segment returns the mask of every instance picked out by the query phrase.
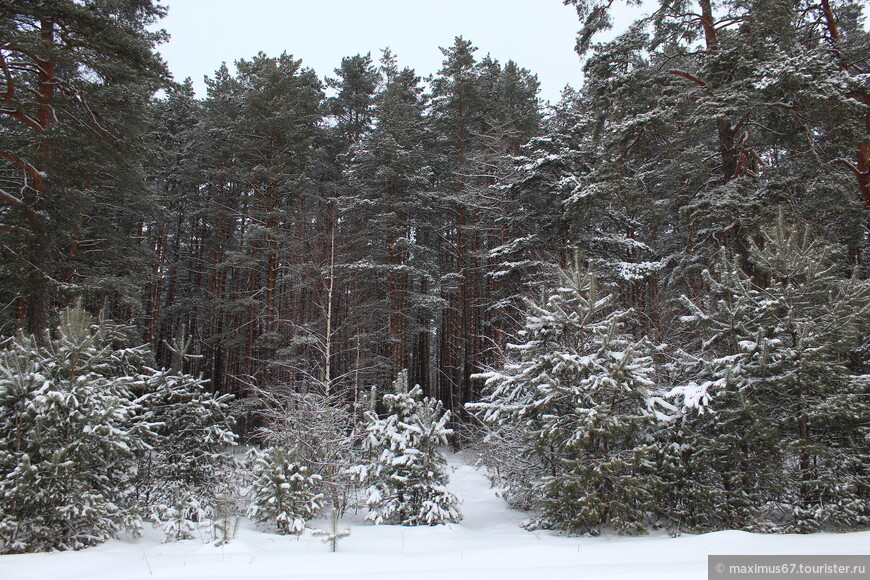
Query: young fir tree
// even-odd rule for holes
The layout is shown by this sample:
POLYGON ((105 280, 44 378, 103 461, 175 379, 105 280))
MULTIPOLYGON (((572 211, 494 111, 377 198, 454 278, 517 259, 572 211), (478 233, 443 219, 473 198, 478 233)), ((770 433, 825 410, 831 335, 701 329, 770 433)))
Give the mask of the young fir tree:
POLYGON ((155 506, 152 510, 151 518, 154 523, 162 526, 164 534, 163 543, 173 542, 195 538, 201 521, 206 517, 205 511, 199 501, 191 495, 185 494, 179 489, 175 488, 172 498, 168 503, 155 506))
POLYGON ((826 527, 846 528, 865 525, 870 515, 867 492, 867 380, 850 369, 849 354, 855 350, 870 316, 870 283, 850 275, 838 248, 813 235, 809 229, 788 224, 781 215, 778 222, 759 244, 750 243, 750 258, 758 284, 744 274, 734 258, 722 257, 716 270, 705 275, 711 290, 707 302, 696 305, 685 299, 692 312, 686 320, 703 326, 707 335, 698 352, 699 370, 694 381, 673 391, 683 414, 674 429, 684 440, 683 467, 691 482, 705 490, 691 495, 705 502, 695 508, 708 527, 753 527, 768 525, 804 533, 826 527))
MULTIPOLYGON (((512 345, 513 359, 503 370, 485 373, 488 395, 483 402, 470 406, 496 433, 522 424, 522 453, 543 467, 529 490, 514 490, 519 494, 533 492, 541 511, 540 524, 575 533, 598 533, 610 525, 622 533, 638 533, 644 531, 655 476, 645 468, 652 450, 646 440, 652 416, 646 405, 652 386, 652 363, 647 342, 634 340, 624 328, 632 312, 613 309, 611 295, 602 295, 593 275, 578 268, 560 273, 560 288, 540 305, 530 303, 521 344, 512 345)), ((508 485, 528 485, 528 481, 507 481, 508 485)))
POLYGON ((384 402, 389 415, 381 420, 372 410, 366 414, 368 436, 363 442, 372 462, 358 470, 363 479, 370 481, 367 518, 376 524, 429 525, 457 522, 462 518, 458 508, 459 499, 446 488, 448 477, 446 456, 437 448, 447 444, 447 438, 453 431, 445 427, 451 413, 444 412, 441 402, 428 398, 421 399, 422 389, 418 386, 408 392, 407 371, 402 371, 393 385, 395 393, 384 395, 384 402))
POLYGON ((148 353, 144 348, 127 349, 116 346, 123 333, 108 323, 95 320, 79 307, 63 311, 59 326, 43 347, 23 335, 8 341, 0 355, 0 497, 0 541, 5 552, 18 552, 84 548, 116 535, 121 529, 138 527, 132 482, 135 451, 145 448, 143 440, 149 431, 148 424, 136 418, 141 409, 132 392, 142 386, 136 371, 148 353))
POLYGON ((338 526, 339 522, 339 511, 333 510, 330 517, 331 527, 330 531, 321 529, 313 531, 313 535, 320 537, 322 541, 330 546, 330 551, 335 553, 338 549, 338 545, 339 541, 349 536, 351 532, 349 527, 339 530, 338 526))
POLYGON ((274 525, 280 534, 302 534, 308 521, 324 508, 323 494, 319 493, 321 478, 318 474, 310 473, 309 469, 297 459, 296 454, 279 447, 271 447, 262 453, 254 452, 252 503, 248 514, 259 522, 274 525))

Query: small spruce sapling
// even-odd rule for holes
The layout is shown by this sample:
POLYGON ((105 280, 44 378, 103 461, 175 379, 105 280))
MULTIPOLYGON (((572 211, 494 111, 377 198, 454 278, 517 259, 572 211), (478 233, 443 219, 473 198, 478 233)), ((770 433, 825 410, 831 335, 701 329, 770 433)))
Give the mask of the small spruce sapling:
POLYGON ((205 512, 199 501, 179 488, 175 488, 172 501, 168 504, 155 505, 152 511, 152 520, 156 525, 161 525, 164 533, 163 543, 167 543, 195 538, 200 525, 205 516, 205 512))
POLYGON ((238 495, 229 489, 225 489, 219 496, 215 505, 212 510, 212 540, 216 546, 221 546, 227 543, 235 537, 240 523, 239 511, 237 503, 238 495))

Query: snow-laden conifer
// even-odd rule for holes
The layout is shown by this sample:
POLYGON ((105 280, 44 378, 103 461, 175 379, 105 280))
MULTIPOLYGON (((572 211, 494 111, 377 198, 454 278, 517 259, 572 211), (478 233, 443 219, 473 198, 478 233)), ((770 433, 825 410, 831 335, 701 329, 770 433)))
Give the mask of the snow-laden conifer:
POLYGON ((522 436, 511 436, 521 456, 499 472, 511 495, 532 495, 541 511, 540 524, 578 533, 597 533, 607 525, 627 534, 644 531, 654 475, 645 468, 651 451, 646 439, 652 416, 646 405, 653 385, 651 360, 647 340, 634 340, 624 328, 632 313, 614 308, 612 296, 602 294, 592 273, 577 268, 560 273, 560 287, 540 304, 530 303, 521 343, 509 346, 512 356, 504 369, 485 373, 487 399, 469 407, 493 429, 490 439, 522 426, 522 436), (533 480, 526 471, 510 465, 524 461, 541 467, 533 480), (522 479, 510 479, 516 473, 525 474, 522 479))
POLYGON ((292 450, 297 458, 309 471, 319 477, 317 492, 323 494, 323 505, 329 505, 332 511, 342 515, 352 501, 357 485, 348 469, 357 463, 359 433, 354 424, 354 418, 343 397, 325 394, 327 383, 323 381, 313 381, 309 384, 311 391, 299 392, 287 385, 274 385, 267 388, 258 388, 255 392, 260 409, 257 415, 263 426, 258 430, 258 436, 265 446, 292 450))
POLYGON ((237 483, 233 480, 234 460, 227 450, 236 443, 236 436, 232 429, 234 422, 229 413, 229 395, 216 395, 205 390, 205 381, 188 375, 171 371, 146 368, 144 374, 140 377, 146 391, 139 401, 143 408, 142 417, 150 423, 153 431, 146 440, 150 448, 140 455, 137 467, 137 484, 141 499, 148 507, 153 521, 164 526, 168 539, 183 539, 207 517, 211 516, 221 496, 232 492, 237 483), (185 517, 189 518, 185 523, 181 522, 185 517))
POLYGON ((161 504, 152 507, 151 520, 162 527, 164 534, 164 543, 195 538, 201 521, 205 518, 205 512, 197 499, 190 494, 185 494, 183 489, 176 486, 171 501, 161 504))
POLYGON ((867 377, 856 373, 849 354, 858 346, 870 316, 870 283, 850 274, 836 247, 819 238, 805 226, 788 224, 781 212, 778 222, 755 243, 749 243, 752 277, 744 273, 737 258, 724 254, 705 277, 711 291, 700 304, 684 299, 690 313, 685 320, 704 330, 705 339, 694 352, 697 373, 670 393, 680 411, 671 436, 681 437, 683 476, 701 488, 691 496, 704 502, 693 507, 703 527, 772 528, 805 532, 827 527, 865 526, 869 518, 867 462, 867 377))
POLYGON ((459 499, 447 489, 448 474, 446 457, 438 448, 447 444, 447 438, 453 431, 445 427, 450 417, 440 402, 427 397, 422 399, 422 390, 418 385, 409 391, 407 371, 403 371, 393 385, 395 393, 384 395, 384 404, 389 414, 381 419, 373 411, 367 412, 367 436, 364 442, 364 448, 371 458, 371 463, 357 471, 371 484, 367 503, 369 510, 367 518, 377 524, 432 525, 459 521, 461 517, 458 507, 459 499))
POLYGON ((248 512, 250 516, 260 522, 275 527, 280 534, 301 534, 306 526, 306 522, 316 516, 324 508, 324 495, 318 491, 321 485, 321 476, 311 472, 294 454, 280 447, 271 447, 263 452, 254 452, 252 502, 248 512))
POLYGON ((107 322, 97 321, 80 308, 70 308, 62 313, 60 324, 43 345, 22 335, 8 341, 0 353, 0 531, 0 544, 5 552, 78 549, 101 542, 125 528, 136 528, 138 519, 133 504, 132 476, 135 452, 143 447, 143 437, 149 426, 136 418, 140 408, 132 393, 143 386, 136 376, 136 366, 146 357, 145 349, 122 349, 114 343, 124 332, 107 322))

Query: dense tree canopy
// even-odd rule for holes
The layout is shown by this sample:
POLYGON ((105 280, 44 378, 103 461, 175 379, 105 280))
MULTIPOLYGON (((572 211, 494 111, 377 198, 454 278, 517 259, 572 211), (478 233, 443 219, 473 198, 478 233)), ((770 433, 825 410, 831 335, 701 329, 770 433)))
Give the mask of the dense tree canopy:
POLYGON ((144 187, 141 160, 131 161, 132 151, 141 151, 144 114, 154 90, 164 82, 168 74, 153 50, 163 36, 146 29, 165 13, 163 8, 150 0, 127 2, 92 0, 83 2, 65 1, 43 2, 23 1, 5 2, 0 10, 0 68, 3 88, 0 123, 3 139, 0 158, 4 179, 0 193, 0 233, 3 239, 4 303, 12 303, 2 322, 7 333, 22 325, 38 335, 51 325, 52 305, 86 291, 94 297, 114 297, 131 289, 126 285, 136 279, 140 259, 135 250, 135 227, 140 215, 148 211, 150 199, 135 195, 144 187))

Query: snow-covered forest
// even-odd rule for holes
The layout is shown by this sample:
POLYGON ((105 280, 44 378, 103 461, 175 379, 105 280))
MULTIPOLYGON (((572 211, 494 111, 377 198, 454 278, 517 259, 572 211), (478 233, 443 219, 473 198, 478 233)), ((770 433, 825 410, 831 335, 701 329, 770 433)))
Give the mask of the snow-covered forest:
POLYGON ((625 32, 604 43, 612 0, 575 0, 583 83, 552 105, 540 101, 536 75, 513 61, 499 62, 460 36, 444 47, 440 71, 412 71, 390 50, 345 57, 333 71, 314 71, 289 54, 249 56, 212 73, 205 97, 196 97, 191 81, 174 81, 157 52, 165 34, 154 31, 165 11, 156 0, 7 0, 0 3, 0 554, 80 549, 143 533, 169 543, 195 539, 225 547, 254 531, 324 540, 326 549, 339 552, 357 528, 459 526, 463 516, 462 479, 487 473, 513 529, 571 536, 674 535, 730 531, 794 533, 855 532, 870 527, 870 237, 870 38, 861 0, 660 0, 625 32), (459 450, 479 471, 456 463, 459 450))

